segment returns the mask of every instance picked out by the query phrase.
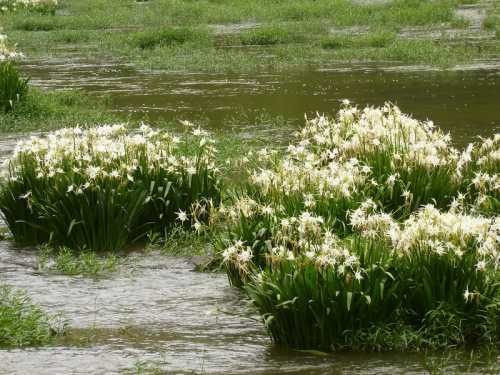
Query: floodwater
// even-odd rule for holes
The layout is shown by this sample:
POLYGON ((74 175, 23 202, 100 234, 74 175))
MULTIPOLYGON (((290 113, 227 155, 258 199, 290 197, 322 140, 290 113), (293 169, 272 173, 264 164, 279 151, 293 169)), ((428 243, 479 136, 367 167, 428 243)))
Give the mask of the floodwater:
MULTIPOLYGON (((425 355, 371 354, 342 353, 328 356, 318 356, 280 350, 272 346, 257 316, 239 292, 229 287, 225 276, 219 273, 201 273, 192 271, 193 265, 183 258, 167 257, 156 253, 144 255, 138 254, 130 256, 117 274, 101 279, 44 274, 37 270, 36 254, 26 249, 16 249, 8 241, 0 242, 0 282, 19 288, 26 289, 33 300, 52 313, 62 312, 72 327, 67 339, 50 346, 38 348, 0 350, 0 374, 133 374, 140 363, 146 362, 172 374, 273 374, 277 373, 318 375, 323 374, 426 374, 425 355)), ((451 372, 474 373, 482 369, 480 365, 468 371, 457 361, 446 364, 451 372)))
POLYGON ((459 145, 480 136, 489 136, 500 128, 500 61, 460 67, 453 70, 441 70, 422 67, 355 64, 303 71, 290 71, 279 73, 219 74, 200 73, 152 72, 139 71, 125 64, 107 64, 83 62, 74 58, 73 62, 52 60, 23 65, 23 71, 30 77, 33 84, 52 89, 81 89, 99 96, 111 96, 111 110, 127 113, 133 118, 153 122, 158 119, 175 121, 183 119, 198 122, 205 126, 219 129, 250 128, 255 131, 271 127, 276 122, 297 126, 303 124, 305 114, 312 115, 316 112, 331 114, 338 108, 341 100, 346 98, 359 105, 382 105, 386 100, 398 104, 403 110, 421 119, 432 119, 439 127, 451 132, 459 145))
MULTIPOLYGON (((49 346, 37 348, 0 350, 0 374, 133 374, 140 363, 156 366, 169 373, 248 374, 428 374, 429 358, 423 354, 339 353, 327 356, 318 356, 279 349, 273 346, 258 317, 239 292, 230 288, 224 274, 194 272, 189 259, 137 253, 127 258, 117 273, 106 278, 94 279, 38 272, 36 252, 17 248, 7 241, 0 242, 0 282, 26 290, 33 299, 49 312, 62 312, 69 322, 71 329, 67 337, 49 346)), ((54 89, 81 89, 92 94, 111 97, 110 109, 128 114, 133 118, 149 121, 186 119, 200 122, 213 129, 248 128, 257 133, 271 127, 274 120, 294 127, 303 123, 304 113, 310 115, 316 112, 333 113, 345 97, 360 105, 378 105, 390 100, 422 120, 428 118, 452 134, 460 145, 479 136, 489 136, 500 128, 500 64, 494 62, 445 71, 418 67, 356 64, 304 71, 243 74, 192 74, 176 72, 153 72, 138 71, 126 64, 88 62, 74 59, 24 63, 22 68, 36 86, 54 89)), ((446 373, 483 373, 487 365, 479 363, 468 369, 460 360, 450 360, 443 364, 446 373)), ((0 138, 0 161, 12 150, 18 135, 0 138)))

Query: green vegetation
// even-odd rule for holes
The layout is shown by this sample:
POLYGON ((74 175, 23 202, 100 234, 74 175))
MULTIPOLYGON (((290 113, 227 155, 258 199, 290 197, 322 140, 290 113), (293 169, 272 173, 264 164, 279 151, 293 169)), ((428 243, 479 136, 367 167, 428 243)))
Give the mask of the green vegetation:
MULTIPOLYGON (((465 33, 450 36, 442 35, 438 38, 422 36, 417 38, 402 36, 399 32, 412 28, 422 31, 468 27, 468 22, 456 15, 455 9, 463 1, 452 0, 430 1, 400 0, 379 4, 361 4, 346 0, 334 0, 270 2, 264 0, 221 2, 208 1, 182 2, 173 0, 153 1, 140 4, 134 1, 91 0, 87 1, 68 0, 59 5, 65 16, 30 15, 11 13, 0 16, 0 20, 11 37, 31 58, 63 53, 66 44, 86 44, 81 53, 88 57, 128 59, 139 66, 154 69, 209 71, 279 69, 330 64, 342 61, 391 61, 432 64, 446 66, 499 54, 499 43, 485 32, 480 32, 474 43, 478 48, 471 48, 465 33)), ((483 23, 486 30, 494 27, 496 16, 490 14, 483 23)))
POLYGON ((161 28, 163 29, 148 31, 138 32, 132 35, 132 45, 141 49, 151 49, 157 47, 165 47, 184 44, 190 42, 208 40, 208 32, 189 28, 161 28))
POLYGON ((181 138, 162 131, 157 131, 143 125, 137 134, 128 131, 124 125, 115 125, 83 129, 77 127, 62 129, 46 137, 33 137, 18 145, 18 154, 7 162, 8 169, 0 184, 0 210, 16 242, 27 244, 38 244, 48 242, 78 250, 110 251, 121 250, 127 245, 145 238, 146 233, 151 231, 161 233, 178 221, 192 225, 196 228, 206 221, 210 208, 220 202, 220 181, 214 161, 215 149, 207 133, 199 128, 192 129, 192 135, 186 138, 181 146, 181 138))
MULTIPOLYGON (((72 91, 49 93, 28 86, 11 64, 4 64, 0 73, 1 99, 0 132, 64 129, 20 142, 19 151, 6 164, 6 172, 0 181, 0 210, 16 243, 45 245, 40 254, 40 269, 68 275, 100 276, 114 272, 119 264, 118 252, 138 243, 158 247, 163 254, 212 256, 212 244, 232 283, 246 292, 257 308, 273 341, 297 349, 421 350, 461 347, 472 344, 498 345, 500 338, 500 283, 498 247, 500 198, 498 190, 498 135, 464 150, 454 149, 448 136, 433 128, 431 123, 415 121, 392 105, 362 110, 345 105, 335 119, 320 117, 309 121, 289 148, 254 149, 270 140, 244 140, 220 133, 220 146, 204 131, 187 123, 190 134, 181 140, 168 123, 160 122, 154 127, 126 125, 103 126, 124 119, 106 112, 106 102, 72 91)), ((392 61, 449 65, 499 54, 498 17, 489 13, 474 44, 463 36, 404 36, 409 26, 423 32, 468 27, 470 22, 456 16, 455 9, 462 1, 398 0, 381 4, 359 4, 348 0, 236 1, 147 1, 138 13, 136 1, 68 0, 59 5, 60 12, 37 14, 26 9, 0 15, 0 20, 21 50, 34 57, 63 54, 68 44, 90 57, 126 59, 153 69, 216 71, 301 68, 345 61, 392 61)), ((3 288, 0 336, 6 345, 43 344, 55 333, 46 316, 23 295, 3 288)), ((203 267, 214 266, 209 257, 203 267)))
POLYGON ((55 248, 48 246, 42 246, 39 257, 39 267, 43 270, 69 275, 82 275, 95 277, 98 276, 107 275, 116 271, 119 263, 119 258, 114 254, 110 254, 98 255, 94 252, 89 250, 84 250, 80 252, 74 251, 67 247, 55 248))
POLYGON ((293 42, 295 43, 299 41, 306 36, 298 34, 294 35, 292 31, 284 27, 278 26, 269 26, 267 27, 260 27, 241 32, 239 36, 242 45, 259 45, 263 46, 268 45, 285 44, 293 42))
POLYGON ((60 128, 77 123, 89 125, 93 125, 118 122, 118 118, 114 115, 106 112, 107 98, 97 99, 93 98, 89 95, 76 91, 57 91, 47 92, 34 87, 30 87, 22 102, 18 102, 14 109, 0 116, 0 132, 4 133, 10 132, 46 131, 60 128))
POLYGON ((16 347, 38 345, 42 345, 51 341, 54 336, 64 332, 65 325, 61 323, 60 318, 48 315, 32 302, 25 292, 13 290, 5 285, 0 285, 0 347, 16 347))
POLYGON ((10 112, 24 101, 28 91, 28 80, 21 78, 16 68, 10 62, 0 63, 0 110, 6 112, 10 112))
POLYGON ((262 150, 247 168, 247 186, 234 194, 233 203, 220 209, 222 234, 214 240, 231 282, 245 291, 257 307, 274 342, 297 349, 335 350, 339 349, 406 350, 434 349, 480 343, 496 345, 500 340, 500 275, 498 268, 500 194, 497 187, 500 169, 497 160, 500 134, 460 151, 453 148, 449 136, 433 128, 432 123, 416 121, 388 104, 383 107, 359 109, 345 105, 334 119, 319 116, 309 121, 283 155, 277 151, 262 150))

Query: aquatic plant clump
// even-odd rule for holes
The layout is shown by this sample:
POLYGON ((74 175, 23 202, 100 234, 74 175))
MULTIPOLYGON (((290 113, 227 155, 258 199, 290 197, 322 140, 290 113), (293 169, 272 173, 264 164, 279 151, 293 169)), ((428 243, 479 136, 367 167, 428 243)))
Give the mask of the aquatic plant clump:
POLYGON ((346 103, 333 120, 321 115, 309 121, 283 155, 263 150, 256 155, 259 168, 249 168, 250 181, 245 192, 236 195, 231 205, 219 208, 227 230, 216 243, 232 284, 243 288, 258 308, 273 339, 278 343, 297 348, 332 350, 338 348, 418 349, 462 345, 473 342, 498 342, 500 335, 498 318, 500 311, 500 235, 499 218, 500 135, 469 145, 463 152, 452 147, 450 136, 434 128, 433 123, 415 120, 390 104, 377 108, 368 107, 361 110, 346 103))
POLYGON ((499 342, 500 334, 498 319, 500 312, 500 229, 498 218, 487 218, 446 211, 442 213, 430 204, 400 224, 386 213, 373 213, 360 218, 360 212, 352 215, 360 232, 345 238, 340 238, 324 225, 321 217, 314 217, 306 212, 297 217, 283 219, 279 229, 266 243, 268 251, 255 258, 251 247, 242 241, 235 241, 224 251, 223 258, 231 277, 238 273, 238 281, 257 307, 273 340, 277 343, 295 348, 333 350, 341 348, 396 349, 401 350, 458 346, 473 343, 499 342), (385 332, 386 338, 378 337, 381 332, 385 332))
POLYGON ((17 11, 21 10, 34 11, 44 14, 54 14, 56 9, 58 5, 58 0, 0 0, 0 11, 4 12, 9 11, 17 11))
POLYGON ((63 333, 66 325, 56 317, 48 315, 32 302, 25 292, 12 290, 11 288, 4 285, 0 285, 0 346, 7 347, 16 347, 45 344, 51 340, 54 335, 63 333))
POLYGON ((43 243, 48 241, 75 249, 108 250, 117 250, 134 241, 144 239, 147 232, 164 233, 169 227, 180 219, 184 223, 199 228, 207 218, 208 210, 220 201, 220 183, 217 168, 214 161, 215 149, 212 139, 202 129, 193 129, 191 135, 183 139, 164 131, 156 131, 144 125, 136 132, 129 132, 124 125, 107 125, 89 129, 73 128, 62 129, 42 137, 35 137, 19 142, 12 157, 4 162, 3 179, 0 188, 0 211, 16 241, 22 243, 43 243))

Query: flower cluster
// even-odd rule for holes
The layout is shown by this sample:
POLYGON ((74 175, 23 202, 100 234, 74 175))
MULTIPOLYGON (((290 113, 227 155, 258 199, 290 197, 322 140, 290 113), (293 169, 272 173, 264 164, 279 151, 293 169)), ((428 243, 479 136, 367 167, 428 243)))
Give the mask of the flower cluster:
POLYGON ((387 213, 375 212, 376 206, 372 201, 367 201, 351 214, 351 225, 363 235, 372 238, 383 238, 389 241, 394 252, 399 256, 413 256, 415 252, 423 250, 441 256, 448 254, 461 258, 468 251, 473 251, 477 253, 477 270, 484 270, 488 264, 496 270, 500 264, 500 221, 498 216, 491 218, 475 215, 470 215, 451 211, 442 212, 431 205, 427 205, 400 224, 387 213))
POLYGON ((309 150, 325 161, 335 160, 344 161, 355 158, 369 164, 372 156, 377 154, 390 153, 394 156, 391 161, 395 166, 408 167, 418 165, 430 169, 440 166, 448 165, 457 159, 459 153, 451 147, 451 137, 434 128, 432 121, 422 122, 402 113, 397 106, 386 104, 381 108, 367 107, 362 110, 347 105, 339 111, 336 119, 320 116, 306 122, 306 126, 298 133, 301 144, 307 145, 309 150))
MULTIPOLYGON (((10 164, 11 168, 9 179, 15 180, 22 171, 17 166, 22 164, 28 157, 34 162, 35 178, 53 178, 59 175, 70 176, 78 176, 85 186, 96 183, 101 179, 113 179, 134 182, 134 176, 141 173, 151 173, 158 170, 164 170, 175 175, 194 175, 201 164, 211 171, 215 170, 215 165, 212 159, 215 151, 212 140, 204 136, 200 140, 200 144, 204 144, 206 152, 200 157, 192 156, 176 155, 176 149, 181 139, 167 132, 156 131, 145 125, 141 126, 140 131, 135 134, 128 134, 126 127, 122 124, 102 126, 85 130, 77 127, 58 130, 45 137, 38 137, 34 136, 19 142, 16 147, 12 158, 5 162, 10 164)), ((70 186, 71 191, 80 191, 82 186, 70 186)))
POLYGON ((58 0, 0 0, 0 10, 4 12, 9 11, 23 10, 35 11, 39 11, 45 13, 50 13, 54 12, 58 5, 58 0))
MULTIPOLYGON (((313 264, 319 271, 328 269, 341 275, 349 275, 354 274, 355 279, 362 279, 358 258, 350 252, 337 235, 324 227, 322 217, 316 216, 306 211, 302 213, 297 217, 289 217, 281 219, 279 223, 279 228, 271 240, 267 241, 266 264, 274 268, 283 262, 313 264)), ((240 272, 243 278, 254 268, 254 251, 243 240, 236 240, 226 247, 222 253, 223 261, 226 265, 232 266, 240 272)))
MULTIPOLYGON (((117 124, 85 129, 77 127, 58 130, 45 136, 33 136, 18 143, 11 158, 5 161, 0 176, 0 206, 15 237, 19 233, 18 237, 28 235, 20 230, 20 220, 36 225, 44 230, 58 222, 56 230, 60 231, 60 240, 64 245, 80 247, 70 242, 76 223, 80 226, 98 225, 88 218, 96 213, 108 226, 110 221, 119 221, 121 216, 105 219, 109 216, 123 211, 125 223, 116 224, 127 234, 144 227, 161 232, 175 221, 188 222, 197 230, 201 229, 202 222, 207 220, 210 208, 220 200, 220 184, 218 178, 218 169, 215 164, 215 143, 204 130, 197 128, 191 129, 191 134, 184 138, 143 125, 137 131, 129 131, 125 125, 117 124), (87 211, 92 204, 98 205, 95 211, 87 211), (72 222, 71 228, 66 228, 68 235, 62 230, 72 222), (20 218, 24 213, 28 217, 20 218), (64 215, 70 216, 64 221, 64 215)), ((95 249, 96 244, 87 246, 95 249)))
POLYGON ((23 57, 23 54, 19 52, 16 52, 14 48, 10 47, 7 42, 7 36, 3 34, 0 33, 0 62, 19 59, 23 57))
POLYGON ((469 310, 473 301, 480 311, 498 311, 490 302, 498 298, 498 269, 500 265, 500 135, 469 145, 463 152, 454 148, 449 135, 435 129, 432 122, 415 120, 389 103, 380 108, 367 107, 362 110, 345 103, 335 118, 320 116, 307 121, 305 127, 297 133, 297 140, 281 153, 264 149, 256 154, 256 167, 248 169, 249 182, 246 194, 238 194, 230 206, 220 209, 227 229, 225 238, 217 244, 231 282, 245 289, 264 317, 268 329, 275 340, 300 347, 317 347, 319 338, 326 348, 354 327, 386 321, 392 316, 420 329, 429 313, 443 306, 455 306, 460 316, 466 312, 471 324, 475 322, 469 310), (404 316, 404 311, 410 311, 417 315, 404 316), (307 322, 304 327, 292 322, 307 322))

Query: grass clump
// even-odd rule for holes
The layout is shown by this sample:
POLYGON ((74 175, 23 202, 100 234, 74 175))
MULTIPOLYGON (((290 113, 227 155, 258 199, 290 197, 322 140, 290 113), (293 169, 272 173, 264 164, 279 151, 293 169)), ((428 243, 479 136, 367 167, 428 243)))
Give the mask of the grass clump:
POLYGON ((73 275, 98 276, 110 274, 116 271, 119 263, 119 258, 114 254, 107 254, 103 256, 99 256, 94 251, 85 250, 78 252, 66 247, 56 248, 48 246, 43 246, 39 258, 39 265, 41 269, 68 275, 73 275))
POLYGON ((372 48, 382 48, 391 45, 396 39, 396 33, 389 31, 378 31, 367 35, 354 36, 346 35, 337 35, 324 39, 321 43, 322 48, 327 49, 371 47, 372 48))
POLYGON ((208 40, 208 31, 186 27, 176 28, 170 27, 168 28, 164 28, 157 30, 138 32, 132 35, 132 44, 137 47, 144 50, 147 49, 152 49, 158 47, 166 47, 185 44, 191 42, 198 42, 204 40, 208 40))
POLYGON ((11 111, 21 103, 24 101, 28 92, 28 79, 23 79, 17 70, 11 62, 0 63, 0 110, 7 112, 11 111))
POLYGON ((48 31, 57 30, 61 28, 57 18, 53 17, 26 17, 14 26, 16 30, 31 31, 48 31))
POLYGON ((248 166, 249 183, 246 188, 235 194, 231 205, 220 208, 226 232, 215 242, 232 284, 243 288, 257 306, 274 341, 293 348, 331 350, 342 348, 387 349, 416 349, 461 346, 473 343, 498 343, 500 338, 498 319, 500 308, 499 197, 500 165, 498 161, 500 134, 460 151, 452 147, 450 136, 434 128, 433 122, 421 122, 402 113, 392 105, 360 110, 347 104, 334 119, 321 116, 309 120, 283 154, 265 149, 257 153, 254 167, 248 166))
POLYGON ((244 31, 239 34, 241 44, 246 45, 257 45, 264 46, 269 45, 284 44, 293 42, 297 42, 300 40, 299 36, 294 34, 290 29, 279 26, 274 26, 270 25, 272 26, 260 27, 244 31))
POLYGON ((34 137, 19 143, 12 158, 4 162, 3 177, 0 187, 0 210, 16 242, 36 244, 50 242, 56 246, 66 246, 76 250, 111 251, 121 250, 127 245, 145 238, 148 232, 162 233, 179 220, 184 223, 189 220, 200 225, 207 218, 208 208, 220 201, 220 183, 214 160, 215 149, 207 133, 197 128, 184 140, 165 131, 156 131, 144 125, 137 133, 129 132, 124 125, 110 125, 87 129, 75 128, 65 128, 43 137, 34 137))
POLYGON ((16 347, 42 345, 48 343, 56 335, 64 332, 65 326, 57 317, 48 315, 39 307, 32 302, 25 292, 21 291, 16 291, 5 285, 0 285, 0 346, 7 347, 16 347))
POLYGON ((497 30, 499 25, 500 25, 500 17, 495 15, 490 15, 484 19, 482 24, 482 28, 486 30, 493 31, 497 30))

